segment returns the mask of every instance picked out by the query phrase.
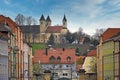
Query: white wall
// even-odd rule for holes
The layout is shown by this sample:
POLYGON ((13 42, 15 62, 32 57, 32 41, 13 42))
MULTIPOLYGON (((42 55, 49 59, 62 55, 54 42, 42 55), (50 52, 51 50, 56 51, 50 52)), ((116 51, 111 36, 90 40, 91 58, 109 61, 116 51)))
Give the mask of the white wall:
POLYGON ((7 41, 1 40, 0 38, 0 80, 8 80, 8 46, 7 41))

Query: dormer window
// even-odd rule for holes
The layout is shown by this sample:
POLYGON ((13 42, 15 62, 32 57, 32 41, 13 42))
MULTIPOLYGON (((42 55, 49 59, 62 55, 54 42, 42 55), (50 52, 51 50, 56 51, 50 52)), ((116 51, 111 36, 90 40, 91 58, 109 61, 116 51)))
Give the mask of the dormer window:
POLYGON ((62 61, 61 60, 60 56, 58 56, 57 59, 58 62, 62 61))
POLYGON ((71 57, 69 55, 67 58, 68 63, 69 62, 71 61, 71 57))
POLYGON ((52 62, 56 59, 54 58, 56 57, 52 56, 48 59, 52 62))

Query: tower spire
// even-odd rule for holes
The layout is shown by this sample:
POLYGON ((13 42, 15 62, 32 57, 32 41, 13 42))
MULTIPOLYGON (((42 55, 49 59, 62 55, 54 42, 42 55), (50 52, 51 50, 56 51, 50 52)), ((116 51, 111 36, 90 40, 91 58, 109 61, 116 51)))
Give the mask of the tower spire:
POLYGON ((43 17, 43 13, 40 19, 40 21, 43 20, 45 20, 44 15, 43 17))
POLYGON ((65 13, 62 21, 63 23, 63 27, 67 27, 67 20, 65 15, 65 13))
POLYGON ((49 16, 49 14, 46 20, 46 21, 50 21, 51 23, 51 20, 49 16))
POLYGON ((67 21, 65 14, 64 13, 63 21, 67 22, 65 21, 67 21))

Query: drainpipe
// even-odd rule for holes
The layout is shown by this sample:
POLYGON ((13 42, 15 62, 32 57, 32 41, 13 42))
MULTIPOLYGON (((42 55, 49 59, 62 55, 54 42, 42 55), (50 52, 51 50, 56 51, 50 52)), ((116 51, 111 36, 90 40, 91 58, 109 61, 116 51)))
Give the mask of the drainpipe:
POLYGON ((28 53, 28 80, 31 80, 29 79, 30 77, 30 68, 29 63, 30 65, 29 61, 30 63, 30 58, 29 60, 30 56, 28 53))

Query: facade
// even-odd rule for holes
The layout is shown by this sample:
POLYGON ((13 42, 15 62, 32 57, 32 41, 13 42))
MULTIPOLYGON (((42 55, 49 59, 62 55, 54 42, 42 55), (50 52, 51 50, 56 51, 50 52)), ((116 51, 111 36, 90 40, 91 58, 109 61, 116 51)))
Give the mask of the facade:
POLYGON ((23 33, 24 39, 25 40, 28 42, 33 43, 47 43, 52 33, 54 35, 55 43, 61 43, 62 40, 61 40, 63 36, 67 33, 68 29, 67 28, 67 20, 65 14, 62 21, 62 25, 58 25, 52 26, 51 24, 52 22, 49 16, 48 16, 46 20, 43 15, 42 15, 39 21, 40 23, 40 25, 24 25, 19 27, 21 28, 23 33))
POLYGON ((104 70, 103 76, 104 80, 108 79, 115 80, 119 80, 120 79, 119 72, 119 53, 120 49, 118 48, 120 48, 119 43, 120 45, 119 40, 120 42, 119 38, 120 40, 120 32, 117 34, 118 35, 107 40, 103 43, 103 55, 104 53, 103 58, 103 72, 104 70))
POLYGON ((88 53, 87 58, 86 56, 83 66, 84 71, 85 69, 85 74, 96 74, 97 68, 96 64, 97 60, 96 62, 96 57, 97 51, 96 50, 92 50, 89 52, 88 53))
POLYGON ((115 79, 120 80, 120 34, 119 32, 118 37, 115 41, 114 47, 115 46, 114 48, 115 50, 113 54, 114 56, 114 71, 115 69, 114 74, 114 79, 117 80, 115 79))
POLYGON ((32 67, 33 66, 32 63, 32 54, 30 45, 28 43, 24 42, 23 46, 24 44, 24 49, 23 47, 24 51, 24 60, 23 58, 24 64, 24 80, 28 80, 31 79, 33 74, 31 73, 33 72, 32 67))
POLYGON ((3 25, 4 24, 8 25, 11 30, 11 33, 9 34, 8 35, 9 38, 8 45, 9 61, 8 59, 9 63, 8 64, 10 65, 8 67, 10 68, 8 69, 9 71, 9 80, 23 80, 23 46, 22 48, 23 44, 22 33, 20 28, 19 28, 17 24, 8 17, 6 17, 2 15, 0 15, 0 21, 3 25))
POLYGON ((101 35, 100 40, 100 44, 98 45, 97 52, 97 75, 98 73, 97 78, 99 80, 108 80, 106 79, 110 80, 109 79, 113 80, 115 79, 119 80, 119 77, 118 72, 119 74, 118 67, 119 69, 118 64, 119 66, 118 62, 119 63, 118 59, 119 61, 118 56, 119 50, 118 47, 119 48, 118 44, 119 46, 119 42, 118 39, 116 43, 115 39, 111 40, 113 36, 118 34, 119 35, 118 33, 120 33, 120 28, 109 28, 101 35), (116 48, 118 51, 118 52, 115 52, 116 48))
MULTIPOLYGON (((8 63, 8 76, 9 80, 24 80, 24 58, 23 43, 23 35, 21 30, 19 26, 12 20, 8 17, 6 17, 2 15, 0 15, 0 25, 3 24, 1 25, 6 25, 9 27, 6 29, 10 29, 10 31, 7 36, 9 40, 7 42, 7 46, 9 47, 4 49, 8 49, 8 57, 7 55, 8 63)), ((0 29, 1 31, 1 26, 0 29)))
POLYGON ((74 80, 72 79, 76 79, 78 78, 77 76, 76 69, 75 54, 75 50, 73 49, 66 49, 62 48, 64 49, 53 49, 39 50, 35 50, 34 55, 33 62, 35 63, 40 62, 41 66, 42 72, 50 71, 51 73, 51 78, 55 78, 53 79, 57 80, 61 78, 66 78, 70 79, 74 80))
POLYGON ((7 37, 8 33, 9 31, 10 33, 10 30, 8 26, 6 25, 4 25, 0 23, 0 80, 8 80, 8 35, 7 37))

